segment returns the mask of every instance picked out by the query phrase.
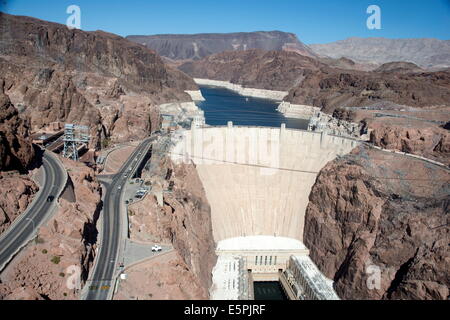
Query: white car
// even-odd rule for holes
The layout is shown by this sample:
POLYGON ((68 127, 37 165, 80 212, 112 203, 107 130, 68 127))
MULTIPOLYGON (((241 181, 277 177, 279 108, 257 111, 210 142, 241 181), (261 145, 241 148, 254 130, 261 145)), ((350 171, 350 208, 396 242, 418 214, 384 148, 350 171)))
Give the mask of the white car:
POLYGON ((158 252, 162 250, 162 247, 158 245, 153 245, 152 248, 152 252, 158 252))
POLYGON ((121 190, 121 186, 118 186, 118 190, 121 190))

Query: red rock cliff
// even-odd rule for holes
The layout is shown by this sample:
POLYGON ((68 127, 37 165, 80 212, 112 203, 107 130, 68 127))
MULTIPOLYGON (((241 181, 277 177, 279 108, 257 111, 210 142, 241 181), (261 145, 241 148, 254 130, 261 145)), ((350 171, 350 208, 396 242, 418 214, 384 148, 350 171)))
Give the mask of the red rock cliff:
POLYGON ((450 172, 427 163, 396 155, 361 148, 352 154, 329 163, 319 174, 311 192, 305 218, 304 243, 310 250, 311 257, 325 275, 335 281, 335 289, 342 299, 448 299, 450 283, 448 272, 450 268, 448 215, 450 211, 450 172), (380 270, 380 287, 372 289, 366 284, 373 270, 371 265, 380 270))
POLYGON ((34 152, 29 135, 29 130, 27 121, 20 118, 17 110, 11 102, 8 96, 3 92, 4 81, 0 79, 0 171, 14 169, 22 171, 26 171, 27 167, 31 164, 34 156, 34 152))
POLYGON ((193 90, 197 88, 193 80, 178 70, 167 67, 155 52, 118 36, 100 31, 86 32, 79 30, 69 30, 66 26, 27 17, 14 16, 0 13, 0 32, 2 36, 0 43, 0 69, 5 82, 5 89, 14 103, 30 116, 33 130, 37 130, 54 121, 72 122, 91 126, 92 147, 101 147, 101 141, 111 136, 122 141, 141 138, 155 128, 150 128, 150 116, 159 103, 175 101, 191 101, 185 90, 193 90), (145 128, 138 132, 123 134, 133 127, 145 128), (115 122, 126 117, 122 124, 116 128, 115 122))

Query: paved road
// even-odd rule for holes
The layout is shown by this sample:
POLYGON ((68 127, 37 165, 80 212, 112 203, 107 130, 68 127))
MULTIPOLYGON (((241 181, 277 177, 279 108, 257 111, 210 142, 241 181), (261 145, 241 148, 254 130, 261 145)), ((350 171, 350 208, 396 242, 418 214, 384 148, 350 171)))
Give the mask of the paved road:
POLYGON ((124 226, 126 214, 122 194, 126 181, 136 169, 145 156, 148 149, 154 138, 146 138, 134 151, 123 165, 118 173, 111 178, 110 182, 103 182, 106 190, 105 193, 102 217, 101 242, 94 269, 86 285, 89 286, 86 298, 88 300, 106 300, 111 298, 118 269, 119 250, 123 244, 123 230, 129 226, 124 226), (128 173, 128 178, 124 177, 125 173, 128 173))
POLYGON ((156 243, 147 243, 145 244, 132 241, 128 238, 125 242, 124 259, 124 264, 126 269, 128 269, 134 265, 166 253, 174 249, 172 245, 165 245, 159 244, 162 250, 157 252, 152 252, 152 246, 156 243))
POLYGON ((20 250, 24 246, 33 238, 37 231, 37 228, 50 217, 56 205, 57 198, 62 191, 65 185, 67 176, 64 168, 55 157, 45 151, 43 157, 44 180, 38 193, 32 202, 28 207, 25 212, 20 215, 13 223, 8 230, 3 233, 0 238, 0 272, 7 264, 20 250), (55 198, 50 203, 46 200, 51 195, 55 198))

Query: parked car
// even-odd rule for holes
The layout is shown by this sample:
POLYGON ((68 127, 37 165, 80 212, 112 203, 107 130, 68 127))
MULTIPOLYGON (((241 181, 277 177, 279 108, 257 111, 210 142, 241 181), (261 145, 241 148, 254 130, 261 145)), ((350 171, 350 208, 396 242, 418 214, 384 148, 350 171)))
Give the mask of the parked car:
POLYGON ((158 245, 153 245, 152 248, 152 252, 158 252, 162 250, 162 247, 158 245))

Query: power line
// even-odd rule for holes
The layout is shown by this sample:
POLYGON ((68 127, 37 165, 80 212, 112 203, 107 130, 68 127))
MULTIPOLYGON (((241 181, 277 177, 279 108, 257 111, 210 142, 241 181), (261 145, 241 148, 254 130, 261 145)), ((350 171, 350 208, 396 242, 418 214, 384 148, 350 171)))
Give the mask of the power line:
MULTIPOLYGON (((192 158, 215 162, 224 163, 237 165, 254 167, 263 169, 268 169, 284 171, 303 173, 312 174, 318 174, 322 171, 313 171, 297 169, 277 167, 268 166, 248 163, 238 163, 233 161, 229 161, 220 159, 216 159, 191 155, 187 155, 191 160, 192 158)), ((391 180, 414 181, 422 181, 445 182, 449 182, 450 184, 450 179, 440 179, 418 178, 409 178, 391 177, 387 177, 368 175, 368 177, 381 180, 391 180)), ((160 150, 155 149, 151 152, 155 152, 161 155, 174 155, 183 157, 187 154, 177 153, 170 151, 161 152, 160 150)))

